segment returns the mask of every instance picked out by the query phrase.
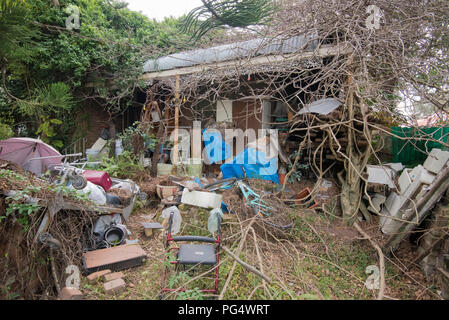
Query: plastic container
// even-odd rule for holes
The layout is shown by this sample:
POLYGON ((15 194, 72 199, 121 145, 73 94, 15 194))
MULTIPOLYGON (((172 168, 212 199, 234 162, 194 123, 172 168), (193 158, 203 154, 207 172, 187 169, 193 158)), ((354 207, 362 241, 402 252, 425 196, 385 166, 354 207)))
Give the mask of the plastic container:
POLYGON ((185 163, 187 171, 188 176, 201 177, 202 173, 202 159, 190 158, 185 163))
POLYGON ((105 172, 101 171, 89 170, 85 170, 82 174, 86 179, 87 180, 93 183, 102 187, 106 192, 110 189, 112 185, 112 181, 108 174, 105 172))
POLYGON ((201 177, 202 173, 202 160, 200 159, 189 158, 176 165, 176 169, 177 173, 178 176, 199 177, 201 177))
POLYGON ((86 155, 89 162, 91 162, 100 160, 100 151, 96 150, 88 149, 86 149, 86 155))
POLYGON ((164 176, 171 175, 173 169, 173 165, 172 164, 158 163, 157 166, 157 176, 164 176))
POLYGON ((157 195, 158 195, 160 199, 165 199, 169 197, 174 195, 176 192, 180 190, 180 187, 178 186, 167 186, 157 185, 156 188, 157 195))
MULTIPOLYGON (((286 174, 278 174, 279 178, 279 184, 282 185, 283 185, 286 177, 286 174)), ((288 183, 289 182, 285 183, 288 184, 288 183)))
POLYGON ((119 155, 123 153, 122 141, 121 139, 117 139, 115 142, 115 156, 118 157, 119 155))

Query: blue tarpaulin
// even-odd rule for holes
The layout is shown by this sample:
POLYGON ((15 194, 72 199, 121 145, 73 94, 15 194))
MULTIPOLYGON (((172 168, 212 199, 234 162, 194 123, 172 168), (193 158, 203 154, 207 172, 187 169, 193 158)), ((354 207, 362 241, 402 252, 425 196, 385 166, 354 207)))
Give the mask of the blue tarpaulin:
POLYGON ((220 132, 204 129, 203 132, 203 138, 208 159, 210 164, 219 163, 231 156, 231 149, 229 145, 225 143, 220 132))
POLYGON ((270 159, 267 159, 266 154, 254 148, 248 148, 235 157, 231 163, 226 163, 220 166, 220 168, 223 174, 223 179, 235 177, 240 178, 244 178, 244 173, 241 167, 243 167, 248 178, 252 178, 266 180, 270 180, 277 184, 279 183, 279 178, 277 173, 278 165, 278 158, 274 157, 270 159))

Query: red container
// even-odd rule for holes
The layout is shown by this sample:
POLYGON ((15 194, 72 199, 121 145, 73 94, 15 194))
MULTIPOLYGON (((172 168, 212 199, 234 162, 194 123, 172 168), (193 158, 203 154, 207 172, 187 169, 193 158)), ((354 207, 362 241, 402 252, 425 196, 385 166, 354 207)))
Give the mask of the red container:
POLYGON ((112 181, 108 174, 106 172, 100 171, 89 170, 85 170, 82 175, 90 182, 100 186, 107 192, 111 187, 112 185, 112 181))

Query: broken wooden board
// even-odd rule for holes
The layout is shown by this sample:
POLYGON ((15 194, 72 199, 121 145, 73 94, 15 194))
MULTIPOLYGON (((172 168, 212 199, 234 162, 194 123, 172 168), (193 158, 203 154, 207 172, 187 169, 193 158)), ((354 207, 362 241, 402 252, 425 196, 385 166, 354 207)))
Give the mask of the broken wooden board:
POLYGON ((84 268, 88 274, 102 270, 109 269, 113 271, 118 271, 135 267, 141 265, 146 257, 145 251, 137 244, 131 245, 124 245, 103 249, 96 250, 84 253, 83 256, 83 262, 84 268))

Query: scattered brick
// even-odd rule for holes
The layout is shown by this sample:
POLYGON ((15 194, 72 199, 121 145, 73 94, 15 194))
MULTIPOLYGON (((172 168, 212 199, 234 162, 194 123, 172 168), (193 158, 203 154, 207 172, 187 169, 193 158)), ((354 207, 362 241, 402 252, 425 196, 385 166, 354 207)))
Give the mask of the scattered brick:
POLYGON ((119 278, 119 279, 114 280, 104 283, 104 288, 106 293, 109 294, 116 294, 121 292, 125 289, 126 285, 123 279, 119 278))
POLYGON ((111 273, 111 270, 107 269, 108 270, 103 270, 95 272, 87 276, 88 281, 89 283, 93 283, 100 279, 101 277, 111 273))
POLYGON ((105 275, 104 277, 105 281, 110 281, 115 280, 121 278, 125 277, 123 276, 125 275, 121 272, 113 272, 115 273, 110 273, 105 275))

